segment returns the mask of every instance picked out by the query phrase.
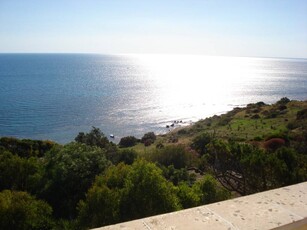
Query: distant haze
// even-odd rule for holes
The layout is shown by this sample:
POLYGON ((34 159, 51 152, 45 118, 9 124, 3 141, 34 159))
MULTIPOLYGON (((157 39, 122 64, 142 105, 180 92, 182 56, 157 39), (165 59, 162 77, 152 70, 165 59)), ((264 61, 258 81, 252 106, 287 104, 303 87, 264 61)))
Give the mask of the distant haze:
POLYGON ((157 0, 153 1, 135 0, 114 0, 110 1, 90 0, 54 0, 50 1, 32 0, 0 0, 0 52, 5 53, 17 52, 44 53, 103 53, 107 54, 120 53, 159 53, 182 54, 198 54, 224 56, 292 57, 301 58, 307 58, 307 1, 289 0, 226 1, 214 0, 157 0))

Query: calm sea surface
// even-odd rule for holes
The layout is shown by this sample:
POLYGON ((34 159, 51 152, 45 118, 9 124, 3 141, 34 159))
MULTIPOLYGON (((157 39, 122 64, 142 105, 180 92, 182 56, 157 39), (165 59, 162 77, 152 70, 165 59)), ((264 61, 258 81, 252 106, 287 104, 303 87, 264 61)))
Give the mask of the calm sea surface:
POLYGON ((186 55, 102 55, 80 54, 0 54, 0 136, 13 136, 21 138, 50 139, 62 143, 71 142, 80 131, 89 131, 92 125, 98 127, 108 136, 112 133, 116 136, 116 142, 123 136, 132 135, 139 137, 146 132, 151 131, 158 133, 168 132, 165 126, 175 120, 182 120, 184 124, 219 113, 225 112, 236 106, 243 106, 252 102, 264 101, 266 103, 273 103, 282 97, 299 100, 307 100, 307 59, 236 58, 232 57, 214 57, 186 55))

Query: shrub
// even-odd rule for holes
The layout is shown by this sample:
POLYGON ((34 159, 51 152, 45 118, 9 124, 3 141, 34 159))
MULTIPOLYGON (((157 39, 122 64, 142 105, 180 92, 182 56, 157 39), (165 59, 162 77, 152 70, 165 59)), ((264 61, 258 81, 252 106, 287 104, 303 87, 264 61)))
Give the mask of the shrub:
POLYGON ((44 178, 47 181, 42 196, 53 208, 57 217, 72 218, 77 214, 75 208, 80 199, 84 198, 86 192, 92 184, 96 176, 104 171, 108 167, 110 163, 105 156, 106 150, 95 146, 94 147, 83 144, 73 142, 64 146, 59 146, 49 151, 46 155, 46 166, 45 164, 46 172, 44 178))
POLYGON ((132 165, 131 172, 129 173, 125 182, 125 186, 122 199, 121 211, 123 215, 125 220, 140 218, 177 210, 180 208, 178 199, 176 195, 175 189, 172 183, 168 182, 162 175, 162 171, 153 163, 149 163, 143 160, 138 160, 132 165))
POLYGON ((191 208, 197 206, 201 204, 201 198, 199 194, 192 188, 185 183, 180 183, 178 186, 178 190, 177 195, 183 208, 185 209, 187 208, 191 208))
POLYGON ((156 162, 167 167, 168 166, 172 165, 177 169, 183 168, 189 165, 190 160, 193 156, 185 150, 184 146, 176 145, 171 145, 169 146, 165 146, 164 148, 160 149, 155 149, 149 156, 151 161, 156 162))
POLYGON ((43 168, 40 159, 34 157, 26 158, 20 157, 9 152, 5 150, 3 151, 0 150, 0 182, 1 180, 0 187, 0 191, 4 189, 19 190, 31 192, 35 193, 37 189, 40 185, 43 174, 43 168))
POLYGON ((163 175, 167 180, 172 182, 173 184, 177 186, 180 182, 184 182, 189 184, 193 184, 195 181, 193 177, 191 177, 187 169, 185 168, 177 169, 172 165, 171 165, 167 167, 163 165, 159 164, 158 165, 162 170, 163 171, 163 175))
POLYGON ((129 220, 178 210, 180 206, 176 193, 175 187, 162 176, 162 172, 155 164, 147 162, 143 160, 138 160, 130 166, 122 164, 109 168, 104 175, 97 177, 92 187, 87 193, 85 201, 79 202, 79 225, 85 228, 92 228, 129 220))
POLYGON ((224 200, 229 199, 231 195, 229 191, 224 188, 220 186, 219 186, 217 181, 214 177, 210 175, 206 175, 202 180, 198 182, 193 185, 193 189, 200 195, 201 201, 202 204, 206 204, 220 201, 224 200))
POLYGON ((156 134, 155 136, 154 132, 149 132, 145 134, 144 135, 141 140, 142 144, 143 142, 145 146, 148 146, 155 142, 156 138, 156 134))
POLYGON ((4 137, 0 138, 0 146, 4 147, 6 149, 10 152, 21 157, 25 157, 26 158, 34 156, 40 157, 44 156, 46 152, 47 152, 55 145, 56 145, 54 142, 50 141, 33 140, 27 139, 22 139, 22 140, 14 138, 8 137, 4 137))
POLYGON ((137 153, 134 150, 130 149, 125 149, 121 151, 117 154, 119 154, 119 158, 117 163, 118 163, 122 162, 126 164, 131 165, 137 157, 137 153))
POLYGON ((277 149, 285 145, 285 143, 286 143, 284 139, 280 138, 274 138, 267 140, 264 144, 264 148, 267 150, 275 151, 277 149))
POLYGON ((306 119, 307 117, 307 109, 303 109, 303 110, 297 112, 297 114, 296 119, 299 120, 306 119))
POLYGON ((179 135, 183 135, 188 134, 188 131, 185 129, 180 129, 178 132, 179 135))
POLYGON ((286 104, 291 101, 290 100, 290 99, 286 97, 281 98, 278 102, 277 100, 277 104, 286 104))
POLYGON ((253 113, 257 113, 261 112, 261 108, 256 108, 251 111, 253 113))
POLYGON ((266 114, 266 118, 276 118, 279 114, 279 112, 275 110, 271 110, 267 112, 269 113, 266 114))
POLYGON ((131 147, 137 144, 138 139, 133 136, 129 136, 121 138, 120 143, 119 141, 119 146, 122 147, 131 147))
POLYGON ((105 136, 100 130, 99 128, 93 127, 92 126, 92 130, 88 133, 80 132, 79 133, 75 139, 76 142, 85 144, 91 146, 97 146, 101 148, 105 148, 109 144, 109 140, 105 136))
POLYGON ((292 121, 294 122, 289 122, 286 127, 291 130, 298 128, 300 125, 298 122, 292 121))
POLYGON ((52 208, 48 204, 43 201, 35 199, 35 198, 25 192, 18 192, 7 190, 5 190, 0 193, 0 229, 22 229, 26 230, 30 229, 39 230, 45 230, 52 229, 53 225, 52 218, 51 220, 52 208))
POLYGON ((287 108, 287 106, 285 105, 281 105, 277 108, 281 111, 288 109, 287 108))
POLYGON ((226 115, 222 115, 220 118, 219 123, 218 121, 218 125, 223 126, 227 125, 228 123, 229 125, 229 121, 230 122, 232 118, 231 117, 226 115))
POLYGON ((205 154, 207 150, 207 146, 213 139, 212 135, 211 135, 208 133, 203 133, 197 136, 193 139, 191 147, 197 151, 201 154, 205 154))
POLYGON ((252 119, 260 119, 260 116, 258 114, 254 114, 251 118, 252 119))
POLYGON ((262 137, 258 136, 256 136, 256 138, 255 136, 253 140, 256 141, 262 141, 264 139, 262 137))
POLYGON ((261 101, 259 102, 257 102, 256 105, 260 107, 263 106, 267 105, 263 102, 261 101))

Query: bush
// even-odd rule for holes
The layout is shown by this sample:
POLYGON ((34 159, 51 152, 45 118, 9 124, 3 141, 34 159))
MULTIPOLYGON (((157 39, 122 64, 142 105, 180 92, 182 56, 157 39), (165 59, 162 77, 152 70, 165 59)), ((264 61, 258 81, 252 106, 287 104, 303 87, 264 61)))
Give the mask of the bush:
POLYGON ((57 217, 66 218, 73 218, 76 214, 76 206, 80 199, 84 198, 86 192, 93 183, 96 176, 101 173, 108 167, 110 163, 105 156, 106 151, 98 147, 94 147, 83 144, 76 143, 72 143, 54 148, 46 154, 46 166, 45 164, 46 172, 44 178, 46 184, 42 196, 53 208, 57 217))
POLYGON ((267 115, 266 113, 266 118, 276 118, 280 113, 278 111, 271 109, 273 110, 268 111, 267 115))
POLYGON ((178 210, 180 208, 178 199, 176 195, 175 187, 162 176, 162 172, 155 164, 147 162, 143 160, 139 160, 134 163, 125 183, 125 188, 123 193, 122 202, 122 214, 125 218, 123 219, 127 220, 160 214, 164 213, 178 210))
POLYGON ((202 133, 193 139, 191 147, 201 154, 202 155, 206 153, 207 151, 207 146, 213 139, 212 135, 211 135, 208 133, 202 133))
POLYGON ((254 114, 251 118, 252 119, 260 119, 260 116, 258 114, 254 114))
POLYGON ((285 145, 286 143, 284 139, 278 138, 273 138, 268 140, 264 143, 264 146, 267 151, 268 150, 274 151, 279 148, 285 145))
POLYGON ((182 130, 181 128, 178 132, 178 135, 184 135, 189 133, 187 129, 183 128, 182 130))
POLYGON ((121 138, 120 143, 119 141, 119 146, 122 147, 131 147, 137 144, 138 139, 133 136, 129 136, 121 138))
POLYGON ((168 166, 168 167, 158 164, 158 166, 162 169, 163 173, 163 175, 167 180, 172 182, 173 184, 177 186, 180 182, 184 182, 189 184, 193 184, 195 182, 195 178, 193 176, 191 177, 187 169, 185 168, 177 169, 172 165, 168 166))
POLYGON ((262 141, 264 139, 262 137, 258 136, 256 136, 256 138, 255 136, 253 140, 256 141, 262 141))
POLYGON ((85 144, 91 146, 97 146, 101 148, 104 148, 108 146, 109 142, 109 141, 105 135, 101 132, 99 128, 93 127, 92 126, 92 130, 88 133, 80 132, 79 133, 75 139, 76 142, 85 144))
POLYGON ((176 193, 175 187, 162 176, 162 171, 155 165, 139 159, 130 166, 122 164, 109 168, 104 175, 97 177, 95 182, 92 187, 87 193, 85 201, 80 202, 79 207, 79 225, 85 228, 92 228, 129 220, 178 210, 180 206, 176 193))
POLYGON ((180 183, 178 186, 178 191, 177 195, 183 208, 185 209, 190 208, 197 206, 201 204, 201 198, 199 194, 193 188, 189 186, 185 183, 180 183))
POLYGON ((225 115, 221 115, 220 119, 218 123, 218 125, 223 126, 230 124, 228 123, 233 119, 229 116, 225 115))
POLYGON ((119 164, 116 166, 112 166, 107 169, 103 175, 97 176, 93 185, 88 191, 86 195, 86 199, 79 202, 78 207, 79 212, 77 220, 79 226, 85 229, 104 226, 105 225, 113 224, 121 221, 120 212, 120 204, 122 193, 128 174, 131 170, 131 166, 123 164, 119 164))
POLYGON ((145 134, 144 135, 141 140, 142 144, 143 142, 145 146, 148 146, 154 143, 156 139, 156 134, 155 136, 154 132, 149 132, 145 134))
POLYGON ((293 121, 291 122, 289 122, 286 127, 288 127, 286 128, 292 130, 298 128, 300 126, 299 122, 293 121))
POLYGON ((117 163, 123 162, 124 163, 130 165, 134 162, 137 157, 137 153, 133 150, 127 149, 125 149, 121 151, 117 154, 119 154, 119 158, 117 163))
POLYGON ((52 208, 48 204, 43 201, 36 199, 27 193, 25 192, 18 192, 7 190, 5 190, 0 193, 0 229, 5 229, 42 230, 47 230, 53 228, 53 222, 51 218, 52 208))
POLYGON ((27 139, 22 139, 22 140, 14 138, 8 137, 4 137, 0 138, 0 145, 10 152, 21 157, 22 157, 26 158, 35 156, 36 157, 43 157, 47 151, 48 152, 54 145, 56 145, 54 142, 50 141, 33 140, 27 139))
POLYGON ((164 148, 164 145, 162 143, 158 143, 156 146, 157 150, 158 149, 164 148))
POLYGON ((168 166, 172 165, 177 169, 183 168, 189 166, 189 162, 193 156, 185 150, 184 146, 177 145, 171 146, 165 146, 164 148, 160 149, 156 149, 150 154, 149 155, 150 160, 154 162, 156 162, 167 167, 168 166))
POLYGON ((37 191, 39 186, 43 175, 43 167, 40 160, 34 157, 27 158, 23 158, 13 154, 5 150, 3 151, 0 150, 0 191, 4 189, 17 190, 32 192, 34 195, 37 191))
POLYGON ((261 101, 259 102, 257 102, 256 105, 260 107, 263 106, 267 105, 263 102, 261 101))
POLYGON ((290 100, 290 99, 286 97, 281 98, 278 102, 277 100, 277 104, 286 104, 291 101, 290 100))
POLYGON ((296 119, 299 120, 306 119, 307 117, 307 109, 303 109, 303 110, 297 112, 297 114, 296 119))
POLYGON ((193 189, 200 195, 201 200, 201 204, 207 204, 224 200, 229 199, 231 196, 230 192, 218 184, 217 180, 214 177, 210 175, 205 175, 202 180, 199 181, 193 185, 193 189))
POLYGON ((285 105, 281 105, 277 108, 281 111, 288 109, 287 108, 287 106, 285 105))

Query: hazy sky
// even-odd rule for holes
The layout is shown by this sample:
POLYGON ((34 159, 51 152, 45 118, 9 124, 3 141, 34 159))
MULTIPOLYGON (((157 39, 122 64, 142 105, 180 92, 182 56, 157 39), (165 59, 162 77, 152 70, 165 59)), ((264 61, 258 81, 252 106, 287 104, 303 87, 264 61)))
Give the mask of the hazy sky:
POLYGON ((118 53, 168 53, 243 56, 289 57, 307 57, 307 0, 240 0, 176 0, 48 0, 0 0, 0 52, 71 52, 118 53))

